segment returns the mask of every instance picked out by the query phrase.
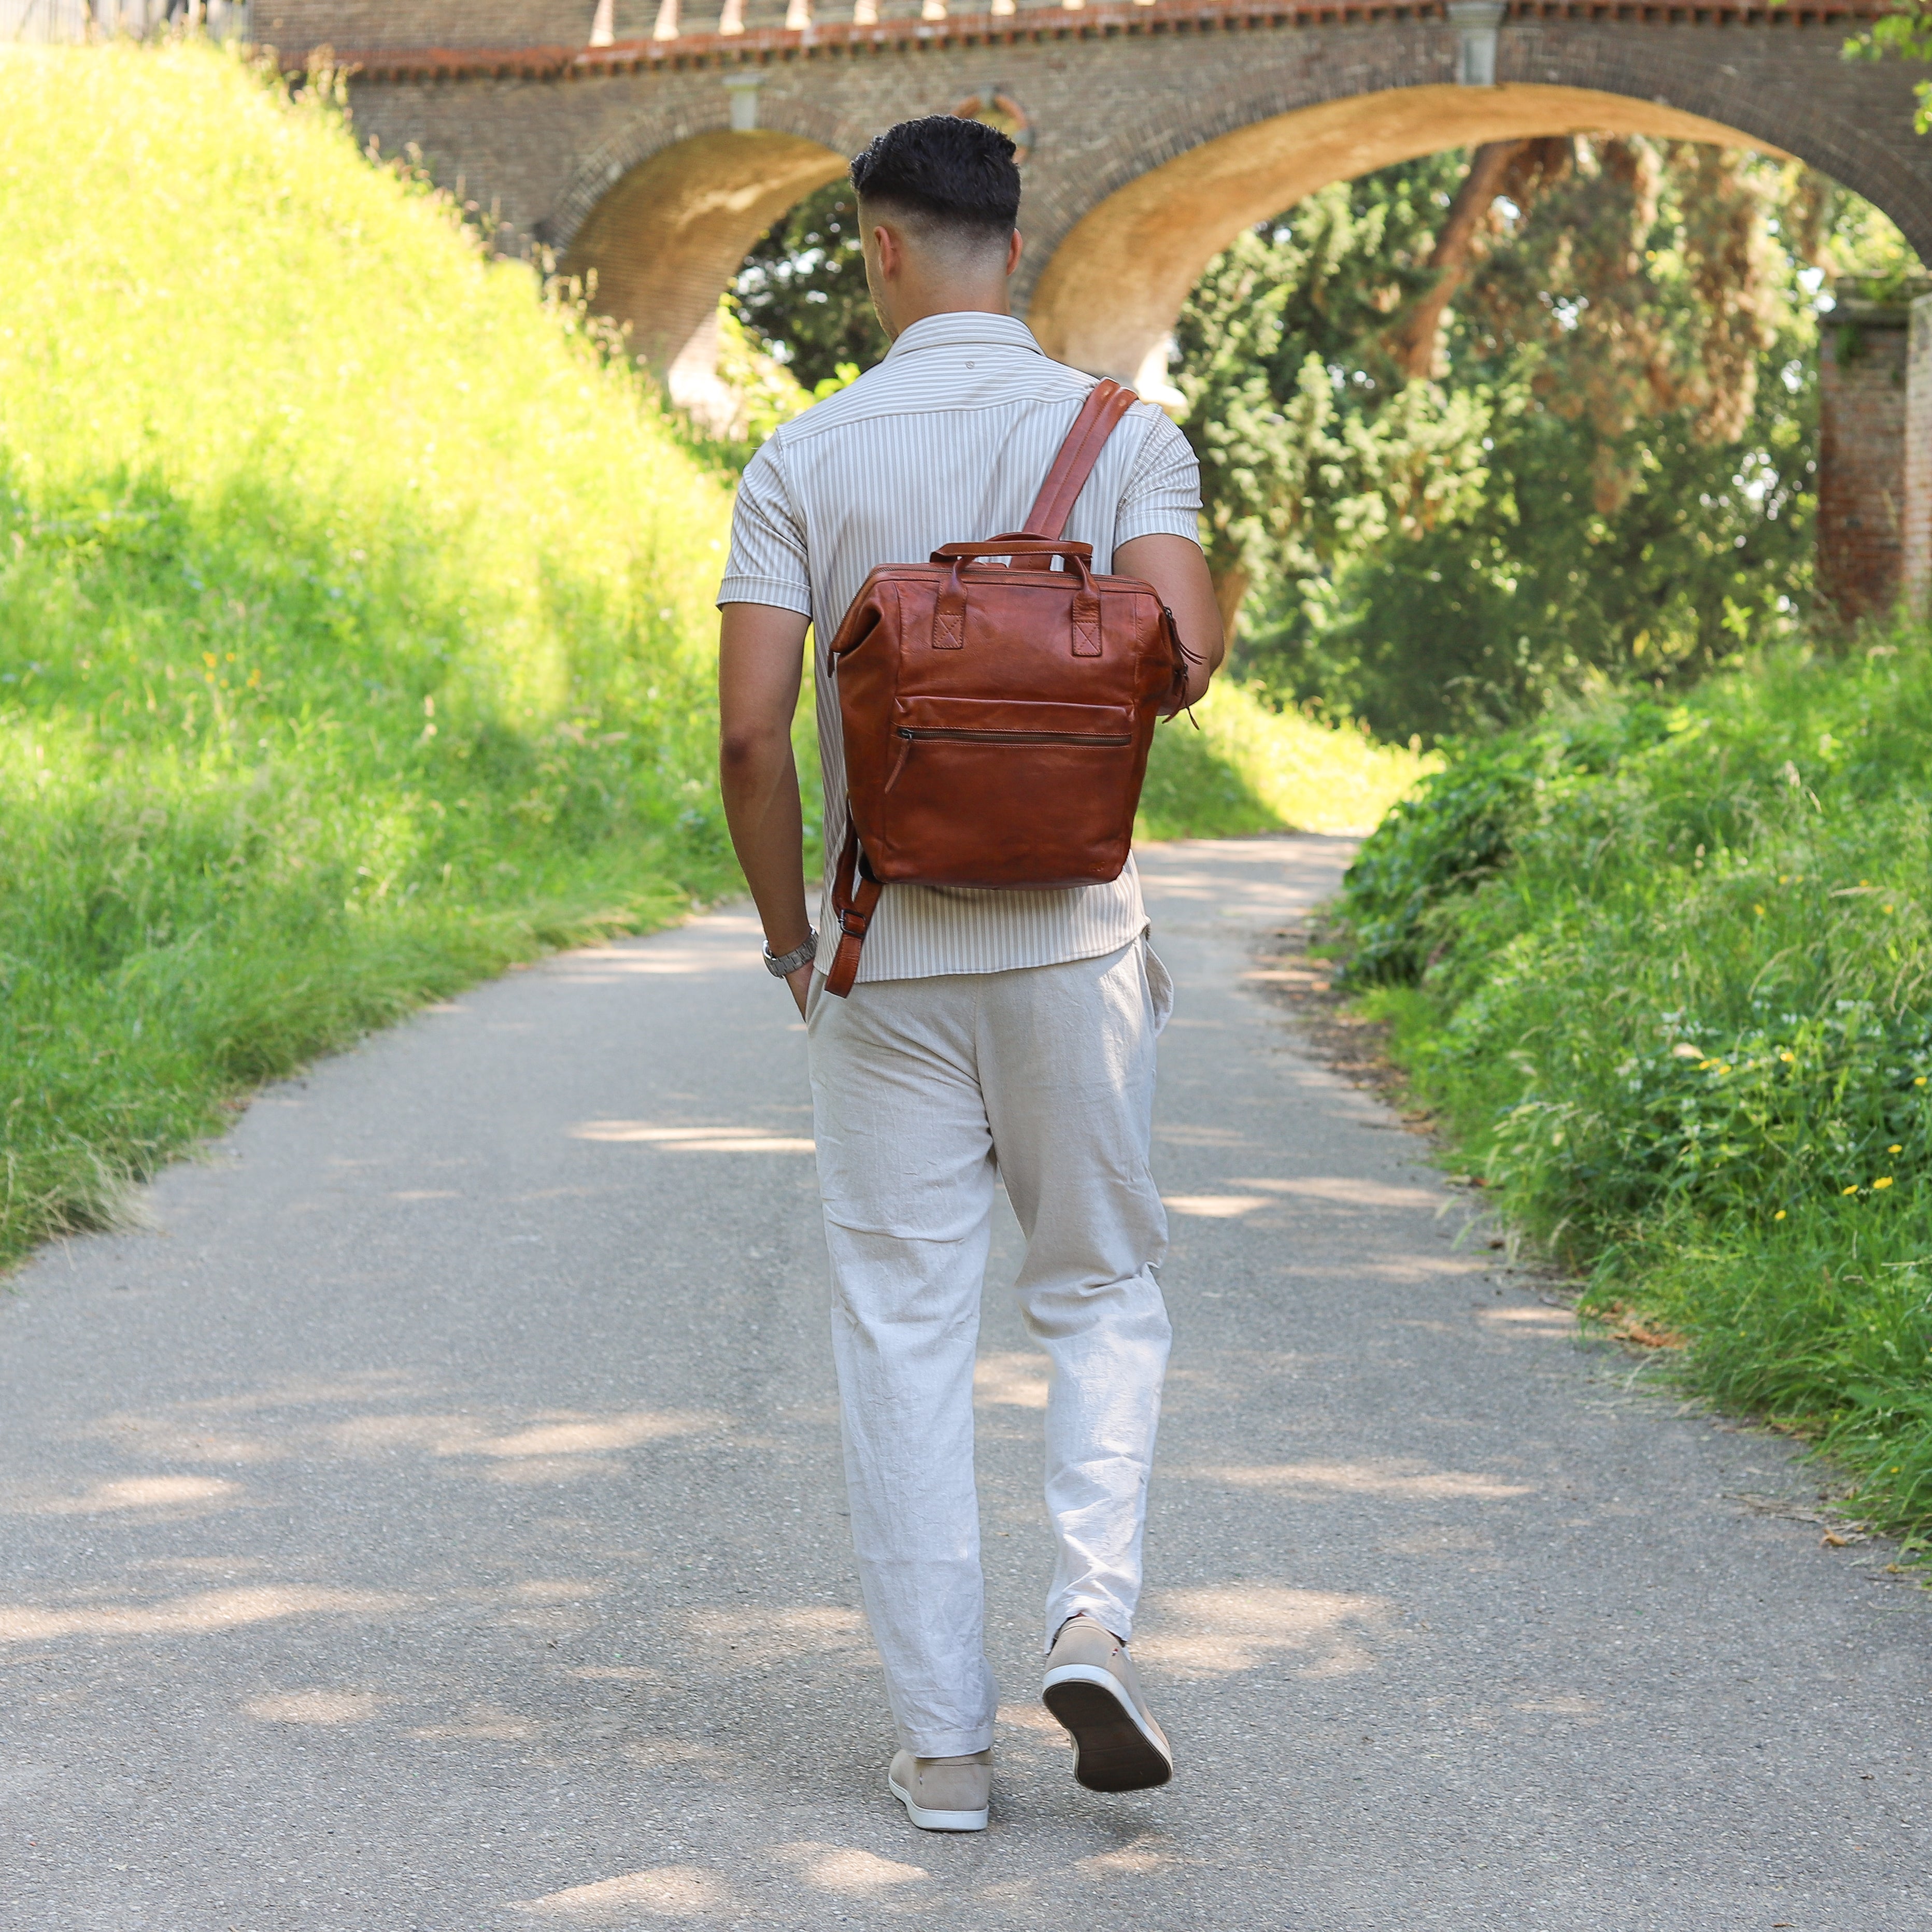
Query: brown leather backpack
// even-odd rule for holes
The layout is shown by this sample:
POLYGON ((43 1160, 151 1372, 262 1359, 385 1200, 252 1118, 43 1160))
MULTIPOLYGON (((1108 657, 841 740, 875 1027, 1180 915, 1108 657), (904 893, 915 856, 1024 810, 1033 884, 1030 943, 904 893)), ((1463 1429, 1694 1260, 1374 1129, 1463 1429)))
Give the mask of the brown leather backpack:
POLYGON ((884 883, 1046 890, 1113 880, 1125 866, 1154 730, 1184 702, 1189 656, 1156 591, 1142 580, 1092 574, 1092 546, 1060 538, 1075 502, 1109 434, 1138 398, 1120 385, 1102 380, 1080 410, 1021 532, 940 547, 927 564, 878 566, 865 580, 830 647, 842 719, 851 826, 835 876, 833 902, 842 934, 825 991, 843 998, 854 984, 862 944, 884 883))

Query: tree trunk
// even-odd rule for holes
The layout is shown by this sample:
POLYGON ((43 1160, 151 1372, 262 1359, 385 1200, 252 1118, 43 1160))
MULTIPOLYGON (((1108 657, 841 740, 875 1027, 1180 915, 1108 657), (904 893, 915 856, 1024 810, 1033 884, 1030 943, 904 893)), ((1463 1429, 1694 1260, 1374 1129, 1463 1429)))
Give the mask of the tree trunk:
POLYGON ((1238 566, 1214 574, 1213 586, 1225 641, 1231 647, 1234 643, 1240 607, 1251 580, 1250 572, 1238 566))
POLYGON ((1454 199, 1426 266, 1436 273, 1434 284, 1399 321, 1391 333, 1391 348, 1397 363, 1409 380, 1428 380, 1434 373, 1442 319, 1466 274, 1476 232, 1499 190, 1510 163, 1528 143, 1514 141, 1483 144, 1475 149, 1468 169, 1454 199))

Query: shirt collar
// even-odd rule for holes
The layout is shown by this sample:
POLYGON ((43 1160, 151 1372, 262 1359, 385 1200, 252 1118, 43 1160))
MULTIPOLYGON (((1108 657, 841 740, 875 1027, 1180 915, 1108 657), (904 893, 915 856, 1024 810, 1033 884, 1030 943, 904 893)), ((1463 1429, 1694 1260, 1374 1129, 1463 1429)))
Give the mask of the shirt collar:
POLYGON ((954 311, 928 316, 905 328, 890 346, 886 360, 932 350, 981 346, 1025 350, 1044 355, 1028 325, 1016 317, 982 311, 954 311))

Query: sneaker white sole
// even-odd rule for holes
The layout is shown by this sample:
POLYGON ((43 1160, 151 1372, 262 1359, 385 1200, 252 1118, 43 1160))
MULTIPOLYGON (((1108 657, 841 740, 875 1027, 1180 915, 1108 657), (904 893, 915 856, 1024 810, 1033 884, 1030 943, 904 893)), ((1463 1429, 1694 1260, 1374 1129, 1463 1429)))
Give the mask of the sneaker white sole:
POLYGON ((920 1828, 930 1831, 964 1832, 985 1831, 988 1826, 989 1808, 970 1811, 933 1810, 918 1805, 911 1796, 889 1772, 886 1783, 892 1794, 902 1803, 911 1822, 920 1828))
POLYGON ((1048 1670, 1043 1680, 1042 1699, 1048 1709, 1072 1736, 1076 1749, 1076 1778, 1090 1790, 1118 1792, 1153 1788, 1168 1781, 1173 1773, 1173 1761, 1164 1742, 1135 1708, 1118 1678, 1101 1666, 1070 1664, 1048 1670))

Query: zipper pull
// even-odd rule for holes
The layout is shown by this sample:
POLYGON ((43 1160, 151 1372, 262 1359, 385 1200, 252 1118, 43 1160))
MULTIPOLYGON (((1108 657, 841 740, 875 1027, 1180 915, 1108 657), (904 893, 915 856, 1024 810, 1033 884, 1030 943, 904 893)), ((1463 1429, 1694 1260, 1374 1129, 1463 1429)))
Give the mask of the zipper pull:
POLYGON ((914 732, 910 728, 901 727, 897 733, 902 742, 897 754, 883 788, 884 791, 889 792, 898 782, 916 741, 914 732))

